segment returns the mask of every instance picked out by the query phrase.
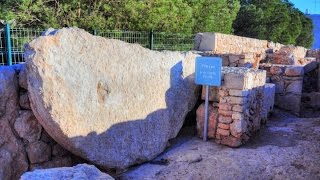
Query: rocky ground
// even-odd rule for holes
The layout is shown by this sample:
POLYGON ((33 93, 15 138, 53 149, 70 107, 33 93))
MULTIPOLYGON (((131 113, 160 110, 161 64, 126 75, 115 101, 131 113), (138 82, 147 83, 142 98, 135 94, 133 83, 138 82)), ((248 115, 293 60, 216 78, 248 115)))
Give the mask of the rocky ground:
POLYGON ((152 161, 139 166, 135 167, 124 173, 119 175, 116 179, 212 179, 320 179, 320 118, 298 118, 287 113, 276 109, 274 113, 264 128, 245 145, 238 148, 231 148, 217 144, 211 141, 205 142, 194 136, 194 129, 190 128, 186 128, 181 132, 179 137, 171 142, 172 146, 161 155, 152 161))

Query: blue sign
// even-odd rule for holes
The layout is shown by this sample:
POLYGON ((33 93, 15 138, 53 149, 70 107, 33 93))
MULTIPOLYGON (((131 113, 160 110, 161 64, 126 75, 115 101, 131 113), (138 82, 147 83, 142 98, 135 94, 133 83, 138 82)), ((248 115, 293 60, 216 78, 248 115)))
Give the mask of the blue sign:
POLYGON ((217 86, 221 86, 221 74, 222 62, 222 58, 216 57, 198 57, 196 58, 195 71, 195 83, 201 85, 217 86))

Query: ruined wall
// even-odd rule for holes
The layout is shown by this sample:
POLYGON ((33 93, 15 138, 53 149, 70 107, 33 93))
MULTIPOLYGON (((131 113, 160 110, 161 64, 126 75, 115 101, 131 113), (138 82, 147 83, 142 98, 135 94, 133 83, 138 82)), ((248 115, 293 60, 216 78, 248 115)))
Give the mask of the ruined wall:
POLYGON ((22 173, 35 169, 42 168, 47 168, 69 166, 75 165, 80 159, 72 155, 53 140, 46 132, 38 122, 33 113, 30 106, 27 89, 27 84, 25 66, 23 63, 22 65, 8 66, 0 66, 0 137, 0 180, 6 180, 19 179, 22 173))
POLYGON ((281 108, 289 111, 296 115, 300 115, 300 110, 302 90, 303 85, 304 67, 302 66, 297 66, 269 64, 261 64, 259 69, 263 69, 267 71, 267 81, 276 85, 275 96, 275 105, 281 108))
POLYGON ((286 46, 281 44, 268 41, 232 35, 223 34, 217 33, 197 33, 195 39, 194 50, 202 52, 199 54, 206 56, 219 56, 223 58, 224 66, 241 67, 250 67, 259 68, 259 61, 266 61, 275 64, 298 65, 305 65, 305 57, 307 50, 303 47, 290 46, 286 46), (235 60, 234 56, 238 56, 239 61, 235 60))
MULTIPOLYGON (((272 90, 265 90, 266 72, 262 70, 257 70, 246 68, 223 67, 222 74, 222 86, 220 87, 211 88, 209 100, 210 100, 208 128, 208 137, 215 139, 217 143, 227 145, 233 147, 237 147, 246 142, 253 134, 255 132, 260 129, 261 123, 265 123, 267 114, 270 110, 270 106, 273 106, 272 101, 272 90), (271 99, 264 99, 265 96, 271 99), (269 103, 264 101, 269 101, 269 103)), ((201 138, 203 134, 204 114, 204 104, 201 104, 197 111, 197 126, 198 134, 201 138)), ((202 93, 202 98, 204 98, 204 93, 202 93)), ((269 85, 268 88, 273 89, 269 85)))
POLYGON ((291 111, 293 114, 300 115, 300 110, 302 89, 308 92, 315 91, 320 89, 320 76, 317 69, 320 61, 320 50, 308 50, 302 47, 298 47, 290 45, 286 45, 255 39, 217 33, 198 33, 196 36, 194 49, 202 56, 217 56, 222 58, 223 62, 223 66, 236 67, 243 67, 258 68, 266 70, 268 75, 267 81, 276 85, 275 105, 279 107, 291 111), (292 71, 300 71, 293 75, 286 74, 286 71, 292 71))

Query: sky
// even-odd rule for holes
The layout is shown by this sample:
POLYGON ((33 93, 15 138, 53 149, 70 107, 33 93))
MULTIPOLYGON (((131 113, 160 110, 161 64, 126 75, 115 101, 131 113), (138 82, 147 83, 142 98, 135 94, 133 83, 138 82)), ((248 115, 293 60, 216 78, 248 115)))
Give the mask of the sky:
POLYGON ((305 13, 307 8, 308 10, 309 8, 309 14, 320 14, 320 0, 288 0, 291 2, 295 5, 295 7, 299 9, 303 12, 305 13))

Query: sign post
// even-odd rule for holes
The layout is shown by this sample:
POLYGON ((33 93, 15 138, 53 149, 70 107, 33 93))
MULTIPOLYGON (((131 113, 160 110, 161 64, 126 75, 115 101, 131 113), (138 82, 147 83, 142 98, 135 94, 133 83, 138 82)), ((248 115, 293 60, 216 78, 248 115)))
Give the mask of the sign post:
POLYGON ((205 95, 205 112, 204 127, 203 142, 207 141, 208 123, 208 116, 209 96, 209 86, 221 86, 221 77, 222 59, 218 57, 198 57, 197 59, 196 57, 195 70, 195 83, 200 85, 204 85, 206 94, 205 95))

